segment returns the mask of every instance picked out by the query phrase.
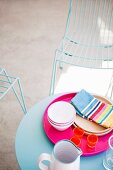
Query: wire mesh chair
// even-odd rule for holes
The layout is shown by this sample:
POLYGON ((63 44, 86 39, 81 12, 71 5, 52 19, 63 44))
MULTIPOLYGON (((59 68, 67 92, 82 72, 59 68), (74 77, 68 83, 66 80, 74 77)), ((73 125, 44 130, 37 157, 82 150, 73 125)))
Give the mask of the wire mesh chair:
MULTIPOLYGON (((65 32, 61 42, 60 45, 56 51, 53 64, 52 76, 51 80, 50 95, 54 93, 55 84, 57 71, 57 66, 63 67, 63 63, 87 68, 100 69, 113 69, 113 0, 70 0, 69 2, 69 6, 68 15, 67 19, 65 32)), ((108 92, 112 85, 113 79, 113 75, 111 81, 109 85, 108 92)), ((112 96, 112 92, 113 90, 111 90, 111 98, 112 96)))
POLYGON ((26 113, 27 113, 27 108, 26 106, 24 97, 21 84, 20 79, 21 78, 17 77, 9 76, 5 69, 4 68, 0 68, 0 99, 1 99, 12 89, 21 107, 23 112, 26 113), (15 84, 17 84, 19 91, 19 93, 15 88, 15 84))

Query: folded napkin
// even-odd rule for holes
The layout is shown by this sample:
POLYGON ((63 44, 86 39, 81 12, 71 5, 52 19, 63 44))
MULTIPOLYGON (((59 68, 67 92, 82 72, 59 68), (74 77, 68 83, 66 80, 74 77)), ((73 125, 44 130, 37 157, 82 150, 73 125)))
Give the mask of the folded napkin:
POLYGON ((93 121, 107 128, 113 127, 113 106, 104 102, 100 101, 92 95, 83 89, 84 90, 82 90, 74 96, 71 100, 72 105, 74 106, 77 112, 77 114, 78 114, 82 117, 93 121))

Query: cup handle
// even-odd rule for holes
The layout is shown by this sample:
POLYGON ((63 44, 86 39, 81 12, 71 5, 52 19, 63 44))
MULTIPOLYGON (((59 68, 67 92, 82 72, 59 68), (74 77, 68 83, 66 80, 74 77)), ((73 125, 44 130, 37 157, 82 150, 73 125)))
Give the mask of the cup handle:
POLYGON ((46 153, 42 153, 39 157, 38 160, 38 164, 40 169, 43 170, 49 170, 49 167, 42 162, 42 161, 46 160, 50 162, 51 162, 51 155, 46 153))

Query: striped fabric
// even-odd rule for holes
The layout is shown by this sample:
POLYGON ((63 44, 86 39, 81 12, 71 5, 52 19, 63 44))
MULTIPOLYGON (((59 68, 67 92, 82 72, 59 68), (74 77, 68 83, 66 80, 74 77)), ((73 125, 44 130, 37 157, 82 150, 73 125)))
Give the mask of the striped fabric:
POLYGON ((98 99, 94 97, 94 96, 87 92, 84 89, 82 90, 73 97, 71 101, 72 104, 75 108, 77 112, 77 114, 78 114, 84 118, 91 120, 107 128, 113 127, 113 106, 111 105, 98 100, 98 99))

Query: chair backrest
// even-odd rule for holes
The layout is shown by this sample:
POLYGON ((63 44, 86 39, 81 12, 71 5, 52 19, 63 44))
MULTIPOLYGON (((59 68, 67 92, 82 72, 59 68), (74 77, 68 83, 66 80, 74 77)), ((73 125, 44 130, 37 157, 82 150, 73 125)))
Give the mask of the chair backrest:
POLYGON ((107 61, 105 68, 113 68, 113 63, 109 63, 113 60, 113 0, 70 0, 69 3, 69 10, 67 19, 66 28, 63 40, 64 40, 63 49, 64 52, 65 50, 65 53, 73 56, 87 59, 87 61, 91 60, 91 62, 101 63, 98 66, 102 68, 102 61, 107 61))
POLYGON ((65 37, 66 37, 79 44, 87 45, 92 46, 101 47, 109 47, 113 46, 113 0, 70 0, 69 11, 66 28, 65 37))

